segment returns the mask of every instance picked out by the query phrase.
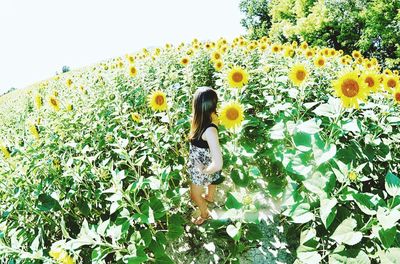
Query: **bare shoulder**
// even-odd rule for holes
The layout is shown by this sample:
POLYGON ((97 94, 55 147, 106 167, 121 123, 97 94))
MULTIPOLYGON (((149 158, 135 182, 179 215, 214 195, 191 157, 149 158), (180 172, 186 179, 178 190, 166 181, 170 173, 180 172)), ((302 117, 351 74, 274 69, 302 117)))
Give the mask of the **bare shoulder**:
POLYGON ((207 141, 211 139, 211 140, 214 139, 218 139, 218 131, 216 127, 211 126, 207 128, 204 132, 202 136, 203 140, 206 140, 207 141))

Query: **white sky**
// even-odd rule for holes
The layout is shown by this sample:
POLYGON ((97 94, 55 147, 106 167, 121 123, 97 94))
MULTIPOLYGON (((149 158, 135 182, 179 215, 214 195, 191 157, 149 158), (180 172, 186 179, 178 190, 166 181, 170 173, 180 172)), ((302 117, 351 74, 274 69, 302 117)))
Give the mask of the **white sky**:
POLYGON ((56 71, 60 72, 63 65, 68 65, 71 69, 89 65, 105 59, 122 55, 149 46, 162 46, 167 42, 173 43, 188 42, 196 37, 200 40, 215 40, 222 36, 231 39, 246 32, 240 25, 240 20, 243 16, 239 10, 239 0, 87 0, 0 0, 0 94, 12 87, 21 88, 54 75, 56 71))

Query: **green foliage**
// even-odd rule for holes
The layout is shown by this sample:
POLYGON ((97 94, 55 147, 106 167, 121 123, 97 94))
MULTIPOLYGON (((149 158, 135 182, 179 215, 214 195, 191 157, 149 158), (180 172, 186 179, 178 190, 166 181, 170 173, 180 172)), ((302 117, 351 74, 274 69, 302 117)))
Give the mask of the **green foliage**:
POLYGON ((256 1, 242 0, 240 5, 245 17, 242 21, 242 25, 248 29, 250 37, 255 39, 264 36, 269 36, 274 40, 283 42, 295 40, 308 42, 311 46, 326 46, 341 49, 346 53, 350 53, 354 50, 360 50, 365 56, 378 58, 386 67, 399 69, 400 61, 400 25, 400 2, 396 0, 385 1, 377 0, 350 0, 340 1, 304 0, 288 0, 284 1, 266 0, 256 1))

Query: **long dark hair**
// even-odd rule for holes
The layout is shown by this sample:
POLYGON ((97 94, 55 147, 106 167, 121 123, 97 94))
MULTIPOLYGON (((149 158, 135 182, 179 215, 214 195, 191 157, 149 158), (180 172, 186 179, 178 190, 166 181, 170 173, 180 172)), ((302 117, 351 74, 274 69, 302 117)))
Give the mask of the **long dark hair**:
POLYGON ((212 114, 215 113, 216 115, 216 111, 218 100, 218 96, 215 90, 210 87, 199 87, 196 91, 193 98, 192 104, 192 108, 193 118, 191 121, 191 129, 188 138, 189 140, 197 138, 198 139, 200 138, 203 128, 212 122, 212 114))

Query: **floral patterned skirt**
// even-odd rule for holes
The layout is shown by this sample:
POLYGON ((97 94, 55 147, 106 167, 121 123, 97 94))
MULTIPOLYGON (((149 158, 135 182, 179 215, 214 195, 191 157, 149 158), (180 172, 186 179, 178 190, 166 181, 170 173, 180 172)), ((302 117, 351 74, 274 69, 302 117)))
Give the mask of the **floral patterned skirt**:
POLYGON ((212 162, 210 153, 209 148, 201 148, 190 144, 189 156, 188 165, 188 172, 191 178, 192 183, 199 185, 207 186, 217 180, 221 178, 221 171, 216 172, 212 174, 207 174, 201 173, 200 169, 195 165, 198 163, 205 165, 203 166, 207 166, 212 162))

